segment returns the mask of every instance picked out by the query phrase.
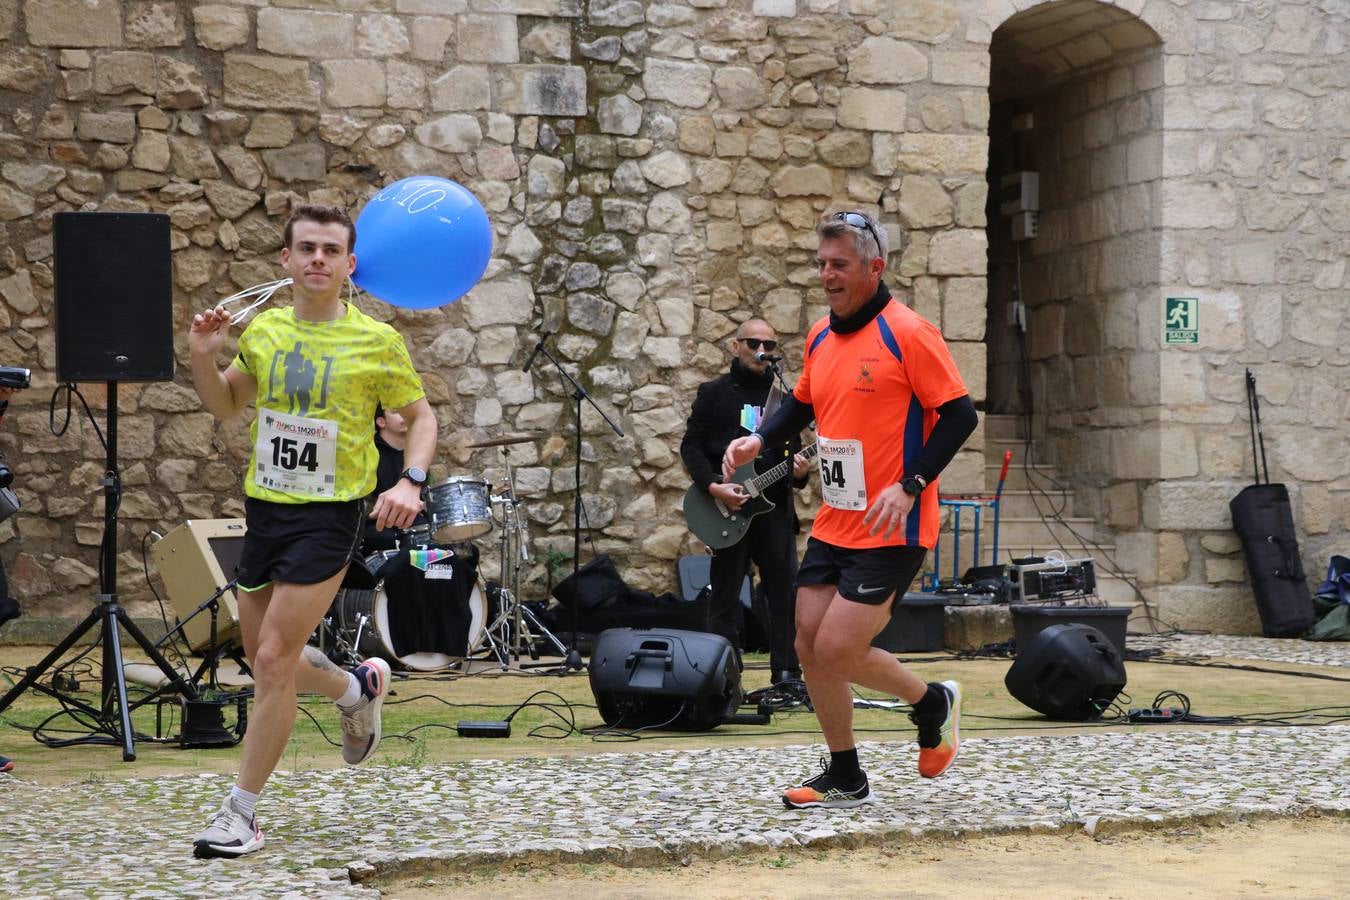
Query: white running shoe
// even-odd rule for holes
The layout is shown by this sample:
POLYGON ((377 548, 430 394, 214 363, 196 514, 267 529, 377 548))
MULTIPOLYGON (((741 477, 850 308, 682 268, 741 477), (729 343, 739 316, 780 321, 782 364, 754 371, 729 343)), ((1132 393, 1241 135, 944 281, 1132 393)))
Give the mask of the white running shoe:
POLYGON ((390 683, 391 669, 387 662, 378 658, 370 658, 352 670, 361 687, 362 696, 355 705, 349 708, 340 707, 343 736, 343 759, 349 765, 359 765, 372 755, 381 740, 381 708, 390 683))
POLYGON ((235 810, 228 797, 221 808, 212 816, 207 827, 193 839, 194 856, 198 858, 234 858, 261 849, 264 844, 264 836, 257 823, 256 816, 249 818, 235 810))

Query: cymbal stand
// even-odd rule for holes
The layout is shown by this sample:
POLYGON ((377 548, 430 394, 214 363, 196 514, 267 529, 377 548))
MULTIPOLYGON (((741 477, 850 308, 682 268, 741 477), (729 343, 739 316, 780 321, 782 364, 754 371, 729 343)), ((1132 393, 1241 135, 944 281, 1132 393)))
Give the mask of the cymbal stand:
MULTIPOLYGON (((530 656, 537 659, 536 640, 546 640, 560 656, 567 656, 567 647, 520 600, 519 588, 522 563, 529 561, 529 537, 522 507, 515 493, 508 447, 503 447, 506 475, 506 493, 491 500, 502 506, 499 545, 500 573, 499 612, 485 633, 486 640, 496 649, 494 632, 501 630, 508 657, 513 656, 519 662, 523 647, 528 643, 530 656), (505 634, 508 624, 511 631, 510 635, 505 634)), ((506 659, 498 652, 498 659, 506 659)))

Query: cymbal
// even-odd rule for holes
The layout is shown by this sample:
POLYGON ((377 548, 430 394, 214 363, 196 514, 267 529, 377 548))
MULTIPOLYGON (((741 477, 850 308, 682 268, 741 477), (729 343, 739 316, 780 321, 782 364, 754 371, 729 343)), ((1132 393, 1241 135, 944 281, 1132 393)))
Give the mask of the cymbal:
POLYGON ((537 439, 537 435, 533 434, 525 434, 523 435, 511 435, 498 438, 481 441, 464 445, 467 449, 473 449, 502 446, 523 443, 533 441, 537 439))

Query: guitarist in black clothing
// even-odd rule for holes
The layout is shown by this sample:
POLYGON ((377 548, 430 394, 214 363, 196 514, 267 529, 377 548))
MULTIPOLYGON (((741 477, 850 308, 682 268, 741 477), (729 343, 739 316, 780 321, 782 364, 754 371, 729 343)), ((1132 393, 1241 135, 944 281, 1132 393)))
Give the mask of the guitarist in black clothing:
MULTIPOLYGON (((738 594, 751 563, 757 564, 767 599, 771 666, 774 682, 800 680, 801 669, 795 651, 795 576, 797 568, 796 534, 798 529, 792 494, 793 487, 804 487, 812 465, 800 454, 801 440, 795 436, 787 442, 766 449, 755 462, 759 473, 793 456, 793 474, 765 488, 763 497, 774 504, 774 508, 755 517, 741 541, 715 552, 711 563, 711 595, 706 630, 726 637, 739 652, 744 618, 738 594)), ((752 318, 742 324, 731 344, 730 372, 699 386, 681 446, 681 456, 695 486, 731 509, 740 509, 750 497, 738 482, 722 483, 721 462, 727 443, 755 429, 774 379, 764 355, 772 355, 777 345, 775 330, 764 319, 752 318)))

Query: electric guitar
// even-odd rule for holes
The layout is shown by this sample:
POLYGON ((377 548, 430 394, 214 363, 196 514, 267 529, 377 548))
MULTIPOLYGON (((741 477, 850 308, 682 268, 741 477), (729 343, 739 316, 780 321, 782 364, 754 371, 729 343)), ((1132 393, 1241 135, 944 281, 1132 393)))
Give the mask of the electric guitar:
MULTIPOLYGON (((791 473, 794 459, 790 456, 764 473, 755 474, 754 459, 740 466, 733 475, 732 482, 741 485, 750 497, 739 509, 732 509, 694 485, 687 490, 683 503, 684 515, 691 530, 701 541, 714 550, 723 549, 739 542, 745 535, 755 517, 776 508, 774 504, 762 495, 764 490, 791 473)), ((809 461, 817 455, 818 448, 814 443, 800 452, 809 461)))

